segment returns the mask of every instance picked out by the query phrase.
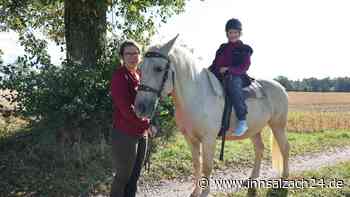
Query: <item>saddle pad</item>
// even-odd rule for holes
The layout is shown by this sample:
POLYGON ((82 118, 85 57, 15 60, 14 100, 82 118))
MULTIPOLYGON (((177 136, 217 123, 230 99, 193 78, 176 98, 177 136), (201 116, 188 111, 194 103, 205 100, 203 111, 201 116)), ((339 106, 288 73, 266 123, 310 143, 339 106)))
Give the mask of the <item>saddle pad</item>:
MULTIPOLYGON (((259 80, 255 80, 251 82, 251 85, 244 88, 243 87, 243 92, 245 96, 245 98, 262 98, 264 97, 264 93, 261 84, 257 81, 259 80)), ((223 97, 224 95, 223 89, 221 84, 214 74, 209 71, 210 70, 205 69, 207 73, 211 87, 215 95, 218 96, 223 97)))
POLYGON ((264 96, 263 90, 261 84, 256 80, 255 80, 251 82, 251 85, 244 88, 243 87, 243 92, 245 96, 245 98, 263 98, 264 96))

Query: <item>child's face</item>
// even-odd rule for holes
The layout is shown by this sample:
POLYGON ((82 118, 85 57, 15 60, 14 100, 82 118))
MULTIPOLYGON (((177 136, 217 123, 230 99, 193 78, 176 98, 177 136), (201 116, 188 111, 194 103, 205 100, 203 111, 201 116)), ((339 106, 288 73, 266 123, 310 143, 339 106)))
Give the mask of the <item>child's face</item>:
POLYGON ((241 33, 241 31, 239 30, 233 29, 229 29, 227 32, 227 37, 230 43, 231 42, 235 42, 239 40, 241 33))

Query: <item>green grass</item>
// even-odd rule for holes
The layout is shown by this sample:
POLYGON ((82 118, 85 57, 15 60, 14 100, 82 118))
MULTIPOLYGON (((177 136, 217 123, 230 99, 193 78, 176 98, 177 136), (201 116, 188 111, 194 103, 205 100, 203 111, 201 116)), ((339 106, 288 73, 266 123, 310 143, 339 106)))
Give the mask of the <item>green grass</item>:
MULTIPOLYGON (((37 128, 26 128, 19 131, 13 132, 11 136, 8 132, 5 134, 0 131, 0 141, 0 197, 17 196, 33 196, 37 197, 58 196, 78 196, 83 193, 92 192, 97 189, 101 192, 109 192, 108 185, 99 183, 111 177, 111 160, 109 156, 101 155, 98 148, 98 144, 82 143, 82 157, 83 162, 81 165, 74 157, 74 152, 69 148, 66 149, 67 158, 64 162, 59 155, 59 147, 55 142, 55 136, 53 131, 49 129, 37 128), (18 136, 27 136, 23 137, 18 138, 18 136)), ((105 155, 111 155, 110 148, 107 148, 105 155)))
MULTIPOLYGON (((163 178, 172 179, 181 176, 185 177, 191 175, 192 171, 191 155, 189 147, 181 134, 177 134, 174 138, 172 138, 170 143, 159 148, 157 153, 153 154, 152 159, 152 167, 151 172, 147 174, 147 179, 156 179, 163 178)), ((350 132, 343 130, 336 130, 332 131, 305 133, 296 133, 292 132, 288 133, 288 139, 291 146, 290 153, 291 156, 301 155, 309 153, 317 153, 326 150, 331 147, 341 147, 350 145, 350 132)), ((255 155, 253 145, 249 139, 238 141, 227 141, 225 145, 225 157, 223 162, 219 161, 219 153, 221 145, 221 141, 217 141, 216 154, 214 160, 214 169, 224 169, 229 167, 240 166, 252 167, 255 155)), ((264 159, 271 160, 270 145, 270 132, 266 129, 263 133, 263 138, 265 146, 264 159)))
POLYGON ((299 187, 279 189, 265 188, 249 189, 245 189, 237 193, 219 193, 213 196, 219 197, 224 196, 234 197, 253 196, 282 197, 286 196, 297 197, 350 197, 350 161, 337 164, 338 165, 328 167, 324 167, 317 171, 310 171, 297 174, 294 175, 294 180, 304 180, 305 186, 304 188, 299 187), (306 180, 310 180, 315 188, 311 188, 306 185, 306 180), (335 182, 339 182, 338 188, 335 187, 335 182), (328 186, 332 183, 331 187, 328 186), (323 183, 325 184, 323 187, 323 183), (316 183, 316 185, 313 184, 316 183))
MULTIPOLYGON (((44 128, 35 129, 31 128, 27 128, 19 130, 5 133, 0 131, 0 170, 1 174, 0 183, 0 196, 78 196, 83 193, 87 192, 94 193, 103 193, 107 194, 109 192, 112 175, 111 154, 110 146, 108 144, 104 154, 99 153, 98 144, 82 143, 83 164, 79 166, 75 159, 73 153, 69 148, 67 152, 70 156, 64 164, 58 157, 59 148, 55 143, 55 137, 50 129, 44 128), (26 134, 34 134, 31 136, 17 139, 14 136, 28 135, 26 134)), ((187 144, 181 134, 177 133, 170 141, 158 147, 158 151, 153 154, 151 169, 149 172, 144 172, 142 179, 148 181, 163 179, 183 178, 191 175, 192 171, 191 155, 187 144)), ((291 156, 298 155, 325 150, 330 147, 350 145, 350 132, 338 130, 334 131, 307 133, 288 133, 288 137, 291 145, 291 156)), ((252 166, 254 155, 253 146, 249 140, 244 140, 240 141, 227 142, 225 149, 225 162, 218 161, 218 156, 220 145, 218 140, 216 153, 214 170, 237 166, 252 166)), ((270 160, 270 147, 269 132, 265 131, 263 135, 266 147, 264 157, 270 160)))

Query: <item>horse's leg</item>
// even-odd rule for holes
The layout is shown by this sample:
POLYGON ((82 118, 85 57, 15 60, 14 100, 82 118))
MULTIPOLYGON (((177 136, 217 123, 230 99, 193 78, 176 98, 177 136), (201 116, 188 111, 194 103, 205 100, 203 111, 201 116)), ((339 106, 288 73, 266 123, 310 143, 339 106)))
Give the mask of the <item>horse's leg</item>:
POLYGON ((259 177, 260 170, 262 157, 263 157, 264 147, 263 140, 262 142, 261 132, 258 133, 252 137, 251 138, 252 141, 254 145, 255 151, 255 158, 254 167, 251 174, 250 179, 255 179, 259 177))
POLYGON ((194 189, 191 195, 191 197, 199 196, 200 192, 200 189, 198 184, 199 180, 201 177, 201 172, 200 153, 200 141, 189 136, 185 134, 185 138, 189 145, 190 145, 192 156, 192 160, 194 171, 194 189))
MULTIPOLYGON (((208 183, 210 183, 210 176, 212 171, 213 161, 215 150, 215 138, 211 138, 213 139, 207 139, 203 141, 202 146, 203 152, 202 157, 203 155, 203 167, 202 171, 203 171, 204 178, 207 179, 208 183)), ((201 197, 203 197, 208 196, 208 195, 210 192, 210 184, 208 184, 208 187, 206 187, 202 188, 202 190, 201 197)))
POLYGON ((273 123, 269 123, 274 137, 272 139, 272 145, 271 149, 272 151, 272 155, 273 167, 274 165, 278 170, 282 178, 287 178, 289 174, 289 165, 288 167, 289 152, 290 146, 286 135, 285 124, 277 123, 279 124, 273 123))

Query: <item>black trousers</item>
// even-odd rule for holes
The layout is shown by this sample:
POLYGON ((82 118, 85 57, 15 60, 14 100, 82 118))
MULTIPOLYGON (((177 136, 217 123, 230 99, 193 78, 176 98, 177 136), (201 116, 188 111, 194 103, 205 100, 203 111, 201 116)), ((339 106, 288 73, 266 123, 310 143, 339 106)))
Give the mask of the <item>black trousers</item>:
POLYGON ((147 147, 147 137, 133 137, 126 134, 115 128, 112 133, 112 150, 113 166, 116 170, 116 174, 113 182, 110 197, 135 197, 137 190, 137 184, 145 158, 147 147))
POLYGON ((234 108, 238 120, 246 120, 247 111, 247 107, 245 101, 245 97, 242 90, 243 82, 242 77, 239 75, 226 74, 228 75, 225 75, 222 82, 225 90, 225 104, 223 116, 222 121, 222 127, 219 135, 223 134, 221 132, 226 130, 229 129, 230 121, 230 117, 232 112, 232 108, 234 108))

